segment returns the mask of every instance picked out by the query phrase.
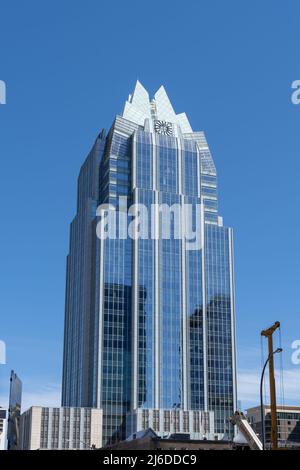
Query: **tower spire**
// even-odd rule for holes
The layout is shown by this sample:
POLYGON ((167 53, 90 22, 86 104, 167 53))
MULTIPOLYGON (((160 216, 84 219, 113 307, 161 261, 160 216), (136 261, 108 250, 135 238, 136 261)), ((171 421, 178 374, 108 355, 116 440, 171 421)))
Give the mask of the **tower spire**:
POLYGON ((146 119, 155 119, 164 120, 178 125, 183 133, 191 133, 192 129, 185 113, 176 114, 165 89, 163 85, 161 85, 154 95, 154 97, 150 102, 149 94, 140 81, 137 79, 133 93, 129 95, 128 100, 126 101, 122 116, 126 119, 130 120, 142 126, 144 126, 146 119))

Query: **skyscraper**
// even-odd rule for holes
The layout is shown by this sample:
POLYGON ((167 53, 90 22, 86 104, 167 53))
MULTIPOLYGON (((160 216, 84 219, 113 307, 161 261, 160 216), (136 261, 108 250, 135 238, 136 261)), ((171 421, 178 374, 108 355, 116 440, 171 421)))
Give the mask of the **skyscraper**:
POLYGON ((176 115, 163 86, 156 92, 152 101, 142 85, 137 81, 133 94, 126 101, 123 113, 116 117, 108 134, 102 130, 81 169, 78 182, 77 213, 71 224, 69 253, 67 259, 66 300, 62 406, 95 407, 103 409, 103 435, 104 443, 125 437, 126 433, 138 431, 149 423, 149 415, 155 431, 168 430, 169 420, 176 431, 191 430, 189 420, 210 419, 213 411, 215 433, 220 436, 228 429, 228 419, 236 405, 235 334, 232 230, 223 226, 223 222, 218 213, 216 169, 203 132, 194 132, 185 113, 176 115), (193 221, 196 213, 202 206, 201 249, 188 249, 186 239, 173 237, 177 224, 182 225, 184 221, 171 216, 171 237, 163 238, 160 233, 165 226, 164 213, 150 209, 154 204, 167 206, 191 204, 193 221), (139 204, 149 209, 149 225, 154 226, 155 237, 121 237, 121 220, 132 204, 139 204), (116 238, 99 239, 97 235, 97 207, 105 203, 116 209, 116 238))
POLYGON ((18 449, 19 441, 19 424, 21 412, 22 392, 22 382, 15 372, 12 369, 10 379, 10 385, 9 404, 8 423, 7 434, 8 444, 7 446, 8 450, 14 450, 18 449))

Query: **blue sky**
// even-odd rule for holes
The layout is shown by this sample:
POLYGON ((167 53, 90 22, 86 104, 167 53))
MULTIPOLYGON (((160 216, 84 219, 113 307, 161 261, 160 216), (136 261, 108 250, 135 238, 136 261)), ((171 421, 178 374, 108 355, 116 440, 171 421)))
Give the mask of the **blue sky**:
POLYGON ((0 250, 0 338, 7 343, 7 365, 0 366, 0 404, 6 404, 10 369, 15 369, 24 382, 24 405, 58 403, 61 374, 65 276, 65 258, 68 248, 69 223, 75 213, 76 181, 79 169, 100 128, 109 128, 115 114, 120 113, 137 77, 152 94, 163 83, 176 111, 187 113, 194 129, 205 131, 218 170, 220 209, 225 224, 234 227, 239 394, 244 406, 258 403, 258 373, 261 367, 260 330, 277 320, 282 322, 285 374, 285 400, 299 405, 300 385, 300 367, 291 363, 291 342, 300 338, 299 251, 299 233, 300 107, 291 103, 291 82, 300 78, 299 61, 299 2, 218 0, 149 2, 128 0, 114 2, 55 0, 44 2, 33 0, 21 2, 3 0, 0 4, 0 78, 7 84, 7 104, 0 106, 0 209, 1 213, 0 250))

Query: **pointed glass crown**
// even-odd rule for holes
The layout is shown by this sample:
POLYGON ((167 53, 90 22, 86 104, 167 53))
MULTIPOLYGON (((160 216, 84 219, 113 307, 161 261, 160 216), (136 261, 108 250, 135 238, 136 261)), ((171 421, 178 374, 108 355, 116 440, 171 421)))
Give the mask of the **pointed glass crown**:
POLYGON ((180 127, 182 133, 191 133, 193 132, 188 119, 185 113, 176 114, 169 99, 164 87, 162 85, 155 94, 153 99, 150 101, 148 92, 138 80, 137 80, 134 91, 128 98, 125 104, 124 110, 122 115, 124 118, 144 126, 145 120, 148 119, 162 120, 176 124, 180 127))

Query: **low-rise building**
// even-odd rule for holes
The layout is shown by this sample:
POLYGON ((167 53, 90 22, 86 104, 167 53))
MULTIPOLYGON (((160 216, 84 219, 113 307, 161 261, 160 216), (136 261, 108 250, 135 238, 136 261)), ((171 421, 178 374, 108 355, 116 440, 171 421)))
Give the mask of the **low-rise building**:
MULTIPOLYGON (((280 446, 298 444, 300 445, 300 406, 277 406, 278 441, 280 446)), ((252 408, 247 409, 247 417, 254 430, 260 437, 262 440, 262 430, 261 409, 260 405, 252 408)), ((271 440, 271 410, 270 405, 264 405, 265 427, 266 444, 269 444, 271 440)))
MULTIPOLYGON (((167 438, 162 438, 155 433, 152 429, 146 429, 148 430, 141 431, 131 436, 126 441, 121 441, 111 446, 107 446, 108 449, 115 450, 168 450, 172 451, 185 450, 232 450, 236 448, 232 441, 224 440, 215 440, 201 439, 203 440, 190 439, 190 434, 172 434, 167 438)), ((242 447, 245 448, 249 446, 245 445, 242 447)))
POLYGON ((29 450, 46 449, 50 450, 75 449, 81 449, 102 448, 102 410, 90 408, 61 407, 61 408, 33 406, 21 415, 20 420, 20 428, 19 449, 24 450, 29 450))
POLYGON ((207 439, 214 440, 221 439, 223 435, 214 434, 214 413, 210 411, 209 412, 197 410, 189 411, 178 409, 144 409, 140 408, 133 411, 127 415, 126 424, 126 436, 128 437, 139 432, 150 428, 160 437, 165 437, 175 433, 180 434, 189 434, 190 438, 198 440, 207 439))

